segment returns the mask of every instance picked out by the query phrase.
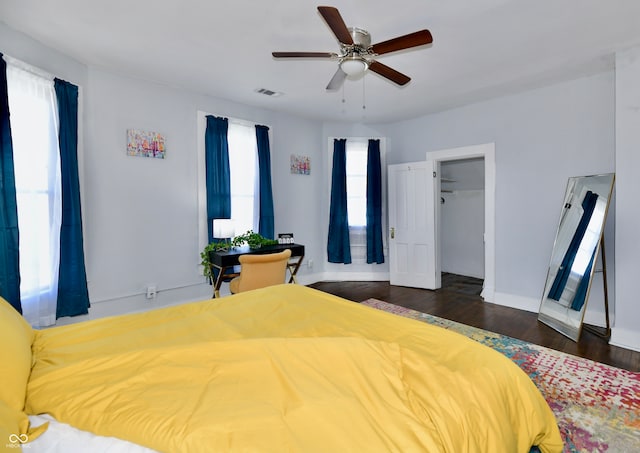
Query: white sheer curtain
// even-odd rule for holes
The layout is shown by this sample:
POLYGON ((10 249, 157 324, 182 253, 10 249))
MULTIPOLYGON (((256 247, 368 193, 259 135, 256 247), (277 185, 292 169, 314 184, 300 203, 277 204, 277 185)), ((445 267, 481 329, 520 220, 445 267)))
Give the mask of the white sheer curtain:
POLYGON ((243 234, 249 230, 258 231, 259 207, 259 195, 258 170, 257 149, 255 125, 236 122, 230 119, 228 131, 228 140, 231 190, 231 215, 234 222, 236 235, 243 234))
POLYGON ((362 138, 360 139, 348 138, 346 145, 347 200, 347 205, 350 247, 352 263, 357 264, 361 264, 366 263, 367 253, 367 241, 366 234, 367 222, 366 217, 367 197, 366 199, 367 177, 368 139, 362 138))
POLYGON ((55 324, 58 284, 59 240, 61 217, 61 183, 58 138, 57 106, 52 78, 37 74, 37 70, 10 60, 7 65, 7 79, 18 210, 20 266, 21 283, 20 287, 22 308, 25 319, 36 328, 55 324))

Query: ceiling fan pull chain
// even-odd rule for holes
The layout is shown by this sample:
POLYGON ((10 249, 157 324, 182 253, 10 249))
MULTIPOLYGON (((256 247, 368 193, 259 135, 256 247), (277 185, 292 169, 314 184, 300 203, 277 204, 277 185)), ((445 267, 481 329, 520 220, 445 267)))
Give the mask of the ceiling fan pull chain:
POLYGON ((366 108, 366 99, 365 82, 365 77, 362 78, 363 90, 363 100, 362 109, 365 110, 366 108))

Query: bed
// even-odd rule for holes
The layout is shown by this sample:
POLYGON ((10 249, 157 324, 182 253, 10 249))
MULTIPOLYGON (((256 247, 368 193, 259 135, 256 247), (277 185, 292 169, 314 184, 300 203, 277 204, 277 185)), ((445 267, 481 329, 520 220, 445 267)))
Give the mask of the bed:
MULTIPOLYGON (((531 380, 515 364, 497 352, 454 332, 370 308, 304 286, 287 284, 216 299, 34 331, 3 300, 0 315, 1 341, 11 343, 9 358, 0 365, 0 376, 13 369, 11 381, 0 389, 0 414, 8 436, 34 451, 51 451, 51 434, 67 428, 94 438, 127 441, 120 451, 203 452, 220 451, 327 451, 527 452, 535 445, 543 452, 562 451, 562 443, 554 415, 531 380)), ((73 442, 67 438, 64 451, 73 451, 73 442)), ((85 438, 77 446, 79 452, 90 441, 85 438)))

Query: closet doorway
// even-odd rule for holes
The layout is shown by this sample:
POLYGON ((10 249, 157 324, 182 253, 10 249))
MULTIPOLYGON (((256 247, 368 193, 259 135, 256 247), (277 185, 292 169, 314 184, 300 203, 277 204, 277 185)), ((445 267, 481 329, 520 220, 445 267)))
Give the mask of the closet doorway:
POLYGON ((440 169, 440 237, 441 287, 453 292, 471 295, 481 295, 484 275, 484 158, 479 157, 441 162, 440 169))
MULTIPOLYGON (((434 194, 437 198, 435 205, 435 240, 437 244, 436 272, 484 279, 481 295, 485 301, 493 302, 495 291, 495 148, 493 143, 458 148, 427 152, 427 161, 433 161, 436 179, 435 187, 440 189, 434 194)), ((443 278, 441 283, 447 286, 449 279, 443 278)))

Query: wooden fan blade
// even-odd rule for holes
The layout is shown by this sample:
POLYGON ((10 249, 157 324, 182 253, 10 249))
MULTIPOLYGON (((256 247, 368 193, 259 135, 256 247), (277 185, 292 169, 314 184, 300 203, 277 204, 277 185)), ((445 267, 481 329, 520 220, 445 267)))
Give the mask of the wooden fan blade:
POLYGON ((328 52, 272 52, 272 56, 275 58, 330 58, 337 57, 337 54, 328 52))
POLYGON ((371 48, 374 53, 379 55, 400 50, 411 48, 432 43, 433 39, 429 30, 423 30, 388 40, 380 43, 374 44, 371 48))
POLYGON ((338 40, 340 42, 347 45, 354 45, 353 38, 339 12, 335 7, 319 6, 318 10, 334 34, 338 40))
POLYGON ((344 81, 348 75, 339 67, 338 69, 330 81, 326 88, 326 90, 336 90, 340 88, 344 82, 344 81))
POLYGON ((371 61, 369 65, 369 69, 374 72, 388 79, 397 84, 402 86, 408 83, 411 79, 407 76, 383 64, 376 61, 371 61))

